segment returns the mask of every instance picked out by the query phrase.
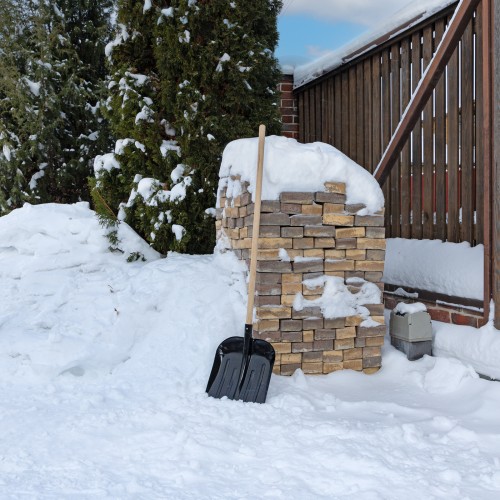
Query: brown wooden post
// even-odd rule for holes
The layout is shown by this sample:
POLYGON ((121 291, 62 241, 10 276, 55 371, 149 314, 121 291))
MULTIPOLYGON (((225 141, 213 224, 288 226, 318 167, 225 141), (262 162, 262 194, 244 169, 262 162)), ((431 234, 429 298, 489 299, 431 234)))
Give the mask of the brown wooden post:
POLYGON ((484 208, 483 215, 484 263, 484 308, 483 325, 488 322, 490 310, 490 302, 492 295, 492 200, 491 196, 492 188, 492 117, 492 72, 492 14, 491 10, 492 0, 482 0, 480 20, 481 19, 482 38, 481 43, 482 52, 480 56, 482 63, 482 113, 478 113, 477 117, 482 117, 482 124, 477 124, 478 130, 482 126, 481 138, 483 146, 483 159, 482 164, 484 171, 482 177, 482 196, 484 208))
POLYGON ((492 57, 493 65, 492 69, 493 77, 492 93, 493 127, 492 133, 493 159, 492 169, 493 179, 492 187, 493 207, 492 218, 493 236, 493 243, 492 247, 493 257, 493 298, 495 306, 495 315, 494 320, 495 328, 500 329, 500 1, 493 1, 491 7, 492 45, 492 57))

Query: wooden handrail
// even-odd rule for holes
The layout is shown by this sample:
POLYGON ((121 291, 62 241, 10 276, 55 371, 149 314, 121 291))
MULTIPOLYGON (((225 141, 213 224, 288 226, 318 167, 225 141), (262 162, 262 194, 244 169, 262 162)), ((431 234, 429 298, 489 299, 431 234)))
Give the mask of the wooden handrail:
POLYGON ((416 123, 446 67, 478 5, 481 0, 462 0, 457 9, 436 52, 421 79, 380 161, 373 174, 379 184, 383 185, 392 167, 396 162, 416 123))

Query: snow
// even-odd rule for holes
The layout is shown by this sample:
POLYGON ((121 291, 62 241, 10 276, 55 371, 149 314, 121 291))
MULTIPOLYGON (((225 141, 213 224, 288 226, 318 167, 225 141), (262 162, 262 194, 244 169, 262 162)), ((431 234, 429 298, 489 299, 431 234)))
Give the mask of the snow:
POLYGON ((185 165, 181 164, 178 164, 175 169, 173 169, 170 175, 172 180, 174 183, 178 183, 184 174, 185 170, 185 165))
POLYGON ((165 16, 166 17, 173 17, 174 15, 174 11, 173 7, 169 7, 161 10, 161 14, 165 16))
POLYGON ((120 165, 118 161, 113 153, 109 153, 102 155, 98 155, 94 160, 94 173, 98 179, 102 171, 106 171, 109 172, 113 169, 121 169, 120 165))
POLYGON ((172 232, 173 232, 175 236, 177 241, 180 241, 186 232, 184 227, 181 225, 173 224, 172 227, 172 232))
POLYGON ((143 9, 143 13, 144 13, 150 10, 152 6, 151 1, 152 0, 145 0, 144 3, 143 9))
POLYGON ((401 315, 409 314, 413 314, 419 312, 426 312, 427 308, 425 304, 419 302, 407 304, 403 302, 399 302, 393 311, 401 315))
MULTIPOLYGON (((306 192, 324 191, 324 182, 341 182, 346 184, 346 196, 348 204, 365 204, 367 209, 358 213, 375 213, 384 206, 383 194, 377 182, 370 173, 332 146, 319 142, 308 144, 302 144, 291 138, 272 136, 268 136, 265 143, 263 185, 262 190, 262 200, 278 200, 281 192, 293 191, 306 192)), ((231 180, 231 176, 241 176, 241 180, 250 182, 249 192, 254 193, 258 138, 236 140, 228 144, 224 151, 219 175, 221 179, 219 190, 228 182, 228 198, 237 186, 235 182, 231 180)))
POLYGON ((2 433, 0 468, 0 495, 4 498, 169 498, 183 500, 242 498, 399 500, 468 499, 494 500, 500 497, 500 384, 478 378, 468 364, 455 359, 426 357, 412 363, 388 344, 383 348, 383 368, 372 377, 347 370, 326 376, 306 376, 299 370, 291 377, 272 376, 266 405, 208 398, 205 389, 217 344, 226 337, 243 334, 246 305, 246 285, 241 263, 229 254, 194 256, 171 254, 162 260, 124 224, 120 224, 121 252, 110 253, 104 232, 86 203, 73 205, 28 205, 0 219, 0 422, 2 433), (127 253, 138 249, 148 260, 126 263, 127 253))
POLYGON ((409 3, 394 15, 370 31, 335 51, 332 51, 309 63, 295 67, 294 74, 294 84, 296 88, 302 86, 319 77, 337 68, 343 64, 355 58, 380 44, 380 39, 388 40, 396 36, 402 31, 421 22, 454 3, 457 0, 420 0, 417 2, 413 1, 409 3))
POLYGON ((34 96, 39 97, 40 93, 41 85, 42 84, 38 82, 34 82, 30 80, 26 77, 24 77, 24 80, 28 86, 30 90, 30 91, 34 96))
POLYGON ((160 149, 162 156, 164 159, 167 155, 168 151, 175 151, 179 156, 180 152, 180 148, 177 143, 177 141, 171 140, 163 140, 160 149))
POLYGON ((218 64, 216 68, 216 72, 222 72, 223 68, 223 63, 227 62, 231 59, 229 55, 226 53, 224 53, 219 60, 218 64))
POLYGON ((491 321, 486 325, 479 329, 466 326, 457 327, 449 324, 437 322, 433 322, 434 337, 433 348, 434 354, 440 356, 461 359, 471 366, 479 373, 495 379, 500 380, 500 332, 495 329, 491 321))
POLYGON ((472 299, 483 300, 484 264, 484 248, 482 244, 472 248, 469 243, 452 243, 439 240, 408 240, 399 238, 387 239, 386 255, 383 279, 384 283, 441 293, 446 295, 472 299))
POLYGON ((4 156, 7 162, 10 162, 11 160, 11 150, 8 145, 4 144, 2 150, 4 156))
POLYGON ((349 289, 345 284, 343 278, 330 276, 325 275, 314 279, 309 279, 302 282, 308 289, 313 290, 319 289, 321 293, 321 297, 313 300, 306 300, 300 292, 296 295, 293 306, 295 310, 301 310, 305 307, 310 307, 319 306, 324 317, 331 319, 358 315, 367 320, 370 315, 369 310, 363 305, 372 304, 380 304, 382 299, 382 294, 379 288, 373 283, 360 280, 360 288, 352 292, 349 289))

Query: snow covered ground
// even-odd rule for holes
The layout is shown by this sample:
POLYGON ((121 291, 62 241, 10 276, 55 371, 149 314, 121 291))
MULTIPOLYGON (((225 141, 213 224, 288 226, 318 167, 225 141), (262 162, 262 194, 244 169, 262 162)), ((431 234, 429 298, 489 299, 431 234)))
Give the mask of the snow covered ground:
POLYGON ((0 220, 0 498, 251 499, 273 498, 288 499, 500 499, 500 384, 479 379, 471 367, 455 359, 426 357, 412 364, 390 346, 384 347, 382 371, 372 376, 346 371, 320 377, 306 377, 300 372, 289 378, 273 376, 266 405, 211 399, 204 392, 216 346, 223 338, 244 332, 245 285, 240 264, 229 255, 185 256, 173 254, 162 260, 123 226, 120 235, 125 254, 109 253, 103 232, 85 203, 71 206, 45 205, 20 209, 0 220), (127 254, 139 247, 149 260, 126 263, 127 254))

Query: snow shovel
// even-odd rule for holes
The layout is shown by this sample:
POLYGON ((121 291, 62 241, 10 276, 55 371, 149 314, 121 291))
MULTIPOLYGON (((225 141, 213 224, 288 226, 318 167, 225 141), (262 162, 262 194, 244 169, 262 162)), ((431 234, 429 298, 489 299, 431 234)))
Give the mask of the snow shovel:
POLYGON ((223 341, 217 348, 213 365, 206 390, 209 395, 216 398, 221 398, 225 396, 229 399, 237 399, 246 402, 265 403, 275 358, 275 352, 271 344, 266 341, 252 338, 253 324, 253 314, 257 261, 257 252, 260 223, 261 198, 265 132, 265 126, 260 124, 256 185, 253 224, 253 232, 251 252, 247 311, 244 337, 234 336, 223 341))

